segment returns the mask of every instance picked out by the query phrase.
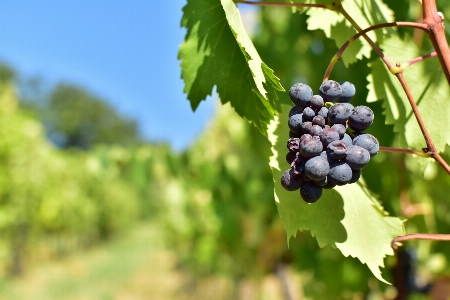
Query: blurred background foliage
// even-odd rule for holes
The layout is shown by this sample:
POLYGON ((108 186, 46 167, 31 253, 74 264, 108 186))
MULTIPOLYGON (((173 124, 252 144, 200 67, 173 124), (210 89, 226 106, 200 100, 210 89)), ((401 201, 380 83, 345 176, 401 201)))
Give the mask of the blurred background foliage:
MULTIPOLYGON (((162 243, 175 257, 172 269, 187 276, 182 284, 170 287, 175 293, 155 298, 192 299, 402 299, 439 299, 435 295, 450 295, 450 243, 408 242, 398 253, 402 259, 388 258, 383 274, 394 286, 387 286, 374 280, 367 268, 354 259, 343 257, 338 250, 328 247, 321 250, 309 232, 298 233, 288 248, 284 229, 277 212, 273 194, 273 181, 268 159, 271 153, 270 145, 258 131, 243 120, 227 105, 219 108, 201 136, 185 151, 176 154, 166 145, 146 142, 140 136, 135 122, 121 115, 101 98, 72 83, 61 83, 42 93, 30 93, 40 82, 19 80, 16 72, 6 65, 0 65, 0 273, 5 279, 0 299, 27 299, 19 291, 20 284, 7 276, 28 274, 30 266, 42 261, 55 261, 84 249, 98 246, 130 234, 144 225, 159 233, 134 240, 150 239, 151 248, 162 243)), ((395 154, 379 153, 364 170, 363 178, 390 214, 407 218, 407 232, 445 233, 450 231, 449 177, 435 164, 429 165, 423 178, 416 158, 395 154)), ((272 7, 259 9, 259 22, 253 34, 255 44, 262 58, 275 72, 286 88, 297 82, 305 82, 314 88, 319 86, 330 58, 337 52, 337 46, 318 31, 307 31, 305 14, 292 14, 290 9, 272 7)), ((353 82, 358 90, 353 105, 365 103, 369 59, 345 68, 341 62, 336 66, 331 77, 338 81, 347 80, 353 82)), ((391 125, 385 125, 381 102, 370 104, 377 118, 370 130, 384 146, 396 145, 396 136, 391 125)), ((387 0, 387 4, 394 10, 398 19, 411 20, 417 19, 420 9, 407 1, 387 0)), ((399 34, 413 34, 426 54, 430 47, 425 38, 408 29, 402 29, 399 34)), ((165 257, 162 261, 146 261, 149 269, 169 260, 165 257)), ((450 7, 445 1, 437 1, 445 13, 450 7)), ((75 299, 73 295, 57 295, 54 299, 75 299)), ((174 282, 180 273, 164 273, 174 282)), ((115 295, 105 298, 96 295, 88 299, 117 299, 115 295)), ((148 280, 162 281, 161 274, 148 280)), ((287 94, 279 94, 283 101, 288 101, 287 94)), ((120 266, 121 255, 113 264, 120 266)), ((133 299, 149 299, 147 295, 133 299)), ((448 150, 444 157, 450 161, 448 150)), ((134 251, 139 248, 130 242, 134 251)))

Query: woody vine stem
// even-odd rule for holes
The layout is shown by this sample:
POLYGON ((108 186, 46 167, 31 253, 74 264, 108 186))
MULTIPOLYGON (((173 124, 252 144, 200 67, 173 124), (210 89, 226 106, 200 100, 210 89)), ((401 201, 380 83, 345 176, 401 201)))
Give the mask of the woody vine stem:
MULTIPOLYGON (((442 14, 437 11, 435 0, 422 0, 423 22, 395 22, 378 24, 367 28, 363 30, 358 25, 345 10, 341 4, 341 0, 335 1, 332 5, 318 4, 295 3, 261 2, 238 0, 238 3, 253 5, 264 6, 301 7, 326 9, 338 12, 343 15, 346 19, 358 32, 345 43, 331 60, 329 65, 325 73, 323 81, 327 81, 334 66, 341 58, 344 52, 350 44, 362 36, 367 41, 382 60, 391 73, 397 77, 407 97, 427 145, 422 151, 417 150, 385 147, 380 147, 380 151, 400 153, 413 154, 424 157, 430 157, 437 161, 446 172, 450 175, 450 166, 446 163, 437 150, 431 137, 424 123, 415 100, 405 79, 403 73, 405 69, 413 64, 432 57, 438 57, 443 72, 450 86, 450 50, 445 35, 443 19, 442 14), (387 58, 383 52, 365 33, 385 27, 410 27, 422 30, 426 32, 436 51, 414 59, 403 64, 399 63, 394 64, 387 58)), ((395 249, 399 242, 415 239, 441 241, 450 241, 450 235, 442 234, 410 234, 404 236, 398 237, 392 241, 392 245, 395 249)))

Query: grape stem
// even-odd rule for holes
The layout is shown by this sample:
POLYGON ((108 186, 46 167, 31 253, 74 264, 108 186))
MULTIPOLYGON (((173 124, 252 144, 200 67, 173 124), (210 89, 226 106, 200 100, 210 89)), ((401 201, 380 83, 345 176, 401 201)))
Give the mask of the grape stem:
MULTIPOLYGON (((323 82, 327 81, 332 70, 334 66, 341 58, 343 54, 350 44, 357 40, 361 36, 366 34, 366 33, 377 29, 389 27, 408 27, 417 28, 422 30, 426 30, 426 25, 420 23, 414 22, 392 22, 390 23, 384 23, 371 26, 365 29, 360 31, 349 39, 344 44, 338 51, 331 60, 328 66, 324 76, 323 82)), ((378 53, 383 60, 394 75, 399 67, 397 65, 393 67, 392 63, 386 63, 387 58, 385 57, 383 53, 378 53)), ((401 70, 414 63, 418 61, 412 60, 406 64, 401 66, 401 70)), ((423 59, 415 58, 419 61, 422 60, 427 57, 425 57, 423 59)))
POLYGON ((297 3, 290 3, 270 2, 265 2, 249 1, 237 0, 236 3, 237 3, 260 6, 264 6, 291 7, 307 7, 322 8, 331 10, 335 10, 335 8, 331 5, 321 4, 317 4, 297 3))
POLYGON ((413 149, 396 148, 380 146, 378 151, 385 152, 400 153, 411 154, 427 158, 431 158, 431 154, 427 152, 415 150, 413 149))
POLYGON ((418 233, 414 234, 409 234, 402 236, 397 237, 392 240, 391 245, 392 248, 397 249, 400 243, 404 241, 413 240, 421 240, 442 241, 450 241, 450 234, 431 234, 418 233))

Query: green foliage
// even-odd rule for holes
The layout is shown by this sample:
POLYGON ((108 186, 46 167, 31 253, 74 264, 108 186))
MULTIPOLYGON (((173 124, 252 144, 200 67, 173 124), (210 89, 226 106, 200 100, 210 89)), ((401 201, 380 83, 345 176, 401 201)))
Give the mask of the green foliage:
POLYGON ((185 90, 194 110, 198 107, 199 103, 211 94, 215 85, 222 103, 230 102, 237 112, 256 126, 265 135, 267 125, 276 113, 275 104, 277 98, 274 90, 282 91, 283 89, 271 70, 263 63, 255 49, 244 28, 238 11, 234 3, 230 0, 198 1, 190 0, 187 5, 183 8, 184 14, 182 22, 182 26, 187 28, 185 42, 180 46, 179 57, 182 69, 182 76, 185 81, 185 90))
MULTIPOLYGON (((381 153, 376 156, 362 174, 365 183, 338 188, 326 192, 322 199, 312 205, 304 204, 296 193, 289 193, 281 189, 279 182, 281 172, 288 168, 284 158, 288 133, 286 113, 288 109, 280 104, 290 102, 284 94, 274 106, 278 116, 265 118, 265 122, 270 122, 268 136, 274 149, 270 164, 273 170, 278 211, 286 229, 288 237, 295 236, 298 230, 310 230, 321 247, 330 244, 336 247, 346 256, 353 256, 365 263, 377 278, 383 281, 379 268, 384 265, 383 258, 394 253, 389 244, 393 238, 404 233, 402 218, 388 216, 389 214, 411 217, 404 205, 405 193, 415 203, 423 203, 427 209, 418 213, 426 220, 424 225, 422 217, 413 218, 406 224, 408 231, 435 231, 433 211, 429 206, 431 189, 428 182, 448 187, 448 175, 441 178, 428 175, 436 167, 427 160, 381 153), (401 204, 398 196, 403 194, 401 204)), ((262 8, 259 27, 254 42, 262 58, 287 85, 302 81, 314 88, 319 86, 328 63, 339 47, 358 31, 355 27, 366 28, 372 25, 394 21, 396 17, 414 19, 418 17, 416 5, 406 12, 408 5, 405 1, 376 1, 357 0, 341 2, 354 24, 335 11, 318 8, 294 9, 271 7, 262 8)), ((342 58, 346 69, 340 64, 336 65, 331 78, 338 81, 349 80, 357 86, 357 93, 352 105, 368 104, 376 114, 375 122, 368 132, 379 138, 381 146, 411 147, 419 150, 426 146, 405 94, 396 79, 373 53, 370 45, 362 38, 352 43, 342 58)), ((426 125, 439 151, 444 153, 449 142, 448 125, 449 106, 445 100, 448 93, 448 86, 436 59, 432 58, 407 68, 404 75, 418 104, 426 125)), ((421 55, 429 53, 430 43, 415 36, 414 42, 410 37, 411 30, 390 28, 371 32, 367 35, 377 44, 391 61, 401 63, 421 55)), ((182 54, 186 44, 193 41, 190 34, 202 25, 203 34, 218 29, 211 25, 228 20, 233 31, 237 23, 238 13, 223 1, 224 12, 213 22, 213 16, 198 17, 196 22, 185 22, 191 15, 185 11, 183 26, 188 28, 186 43, 180 48, 182 54)), ((182 64, 182 71, 188 97, 192 101, 191 88, 195 72, 190 72, 190 77, 186 77, 188 66, 209 59, 210 52, 197 51, 194 59, 185 55, 182 64)), ((245 48, 254 49, 244 32, 234 36, 240 45, 245 42, 245 48)), ((236 90, 233 107, 251 102, 249 97, 243 100, 239 98, 243 93, 236 90)), ((190 0, 186 8, 205 4, 201 1, 190 0)), ((207 97, 205 92, 196 98, 194 107, 207 97)), ((254 115, 238 112, 241 116, 251 121, 254 115)), ((222 37, 215 33, 214 43, 222 43, 222 37)), ((218 73, 221 67, 218 63, 209 71, 218 73)), ((444 194, 435 195, 434 203, 439 203, 444 194)), ((224 103, 231 97, 218 93, 224 103)), ((332 4, 326 1, 308 1, 308 3, 332 4)), ((196 49, 209 44, 197 42, 196 49)), ((241 61, 241 68, 248 67, 248 62, 241 61)), ((208 65, 203 65, 204 72, 208 72, 208 65)), ((226 65, 222 65, 222 70, 229 70, 226 65)), ((207 91, 212 89, 212 82, 207 91)))

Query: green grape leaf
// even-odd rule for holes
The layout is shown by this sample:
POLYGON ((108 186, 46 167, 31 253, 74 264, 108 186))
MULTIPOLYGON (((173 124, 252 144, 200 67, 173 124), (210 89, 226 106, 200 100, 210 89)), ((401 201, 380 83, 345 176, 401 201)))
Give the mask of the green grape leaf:
POLYGON ((268 136, 272 144, 272 150, 273 154, 270 160, 275 186, 275 197, 279 213, 285 227, 288 238, 296 235, 298 231, 308 230, 315 236, 320 247, 330 245, 337 248, 346 256, 351 256, 357 258, 371 270, 375 277, 381 281, 386 282, 382 277, 379 268, 384 266, 383 260, 385 256, 394 254, 390 244, 393 238, 404 234, 403 221, 394 217, 389 217, 375 198, 364 185, 362 181, 357 184, 352 184, 335 188, 331 190, 324 190, 321 199, 313 204, 307 204, 300 198, 299 191, 289 192, 283 189, 280 183, 281 174, 290 166, 285 162, 286 146, 289 129, 287 125, 289 106, 282 104, 282 113, 270 124, 268 136))
MULTIPOLYGON (((450 107, 448 103, 449 87, 442 71, 437 58, 429 58, 424 62, 414 64, 404 70, 404 76, 411 92, 418 106, 420 113, 428 131, 438 151, 443 152, 446 145, 450 143, 450 133, 442 128, 450 128, 450 107)), ((367 102, 383 100, 383 107, 386 118, 386 124, 394 124, 394 131, 400 135, 402 141, 404 141, 404 146, 418 150, 426 147, 426 143, 405 93, 396 76, 392 75, 381 61, 377 60, 371 64, 372 71, 368 78, 369 83, 368 87, 369 91, 367 102)), ((383 49, 385 54, 391 61, 403 63, 408 60, 415 58, 423 54, 410 37, 406 35, 403 40, 394 36, 385 41, 383 49)), ((430 160, 421 160, 421 168, 423 171, 430 160)))
MULTIPOLYGON (((344 16, 338 12, 317 8, 313 8, 306 11, 309 16, 308 21, 308 30, 314 30, 318 29, 323 30, 327 37, 335 41, 337 47, 341 47, 348 39, 357 33, 357 29, 353 28, 349 21, 345 20, 344 16)), ((376 24, 390 22, 394 20, 393 12, 381 0, 355 0, 351 1, 343 1, 342 6, 360 28, 364 29, 376 24)), ((347 66, 365 57, 369 58, 372 50, 371 46, 362 38, 352 43, 344 53, 342 59, 345 65, 347 66)), ((387 32, 392 32, 392 29, 384 29, 366 33, 370 38, 380 46, 385 38, 387 32)))
POLYGON ((278 79, 270 68, 263 63, 244 28, 238 9, 232 0, 214 0, 209 1, 189 0, 183 11, 182 27, 188 28, 184 43, 180 46, 179 55, 181 61, 182 74, 185 84, 185 91, 193 109, 197 108, 201 101, 211 94, 215 85, 222 103, 230 102, 239 115, 255 125, 262 133, 266 135, 267 126, 276 113, 276 90, 284 91, 278 79))

